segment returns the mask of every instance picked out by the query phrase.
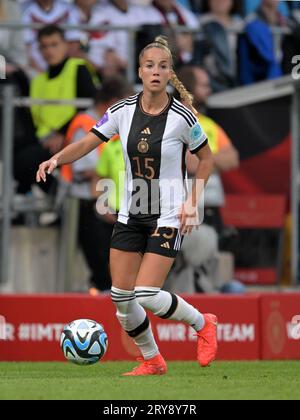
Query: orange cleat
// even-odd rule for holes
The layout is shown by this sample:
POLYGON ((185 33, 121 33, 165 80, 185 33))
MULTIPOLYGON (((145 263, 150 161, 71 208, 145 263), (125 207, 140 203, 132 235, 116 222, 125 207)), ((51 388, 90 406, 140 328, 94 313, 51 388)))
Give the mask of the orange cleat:
POLYGON ((134 368, 131 372, 124 373, 122 376, 137 376, 158 375, 162 375, 167 373, 167 366, 164 359, 163 358, 159 353, 158 355, 148 360, 144 360, 143 358, 138 358, 137 360, 142 363, 138 366, 134 368))
POLYGON ((213 362, 216 358, 218 346, 217 339, 217 326, 218 320, 216 316, 211 314, 204 314, 205 324, 204 328, 196 334, 198 338, 197 345, 197 356, 199 364, 203 367, 209 366, 211 362, 213 362))

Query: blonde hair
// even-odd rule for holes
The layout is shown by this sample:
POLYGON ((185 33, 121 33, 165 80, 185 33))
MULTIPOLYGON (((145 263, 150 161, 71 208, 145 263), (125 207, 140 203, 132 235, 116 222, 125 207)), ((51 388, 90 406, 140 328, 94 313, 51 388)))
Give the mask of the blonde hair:
POLYGON ((197 117, 198 111, 194 108, 193 103, 194 98, 192 94, 187 90, 183 84, 178 78, 173 68, 174 63, 172 53, 170 48, 169 43, 167 38, 163 36, 158 36, 153 43, 147 45, 141 52, 139 56, 139 62, 141 63, 144 53, 148 50, 152 48, 158 48, 164 50, 168 54, 172 68, 172 75, 170 81, 172 85, 179 93, 182 100, 186 103, 188 107, 197 117))

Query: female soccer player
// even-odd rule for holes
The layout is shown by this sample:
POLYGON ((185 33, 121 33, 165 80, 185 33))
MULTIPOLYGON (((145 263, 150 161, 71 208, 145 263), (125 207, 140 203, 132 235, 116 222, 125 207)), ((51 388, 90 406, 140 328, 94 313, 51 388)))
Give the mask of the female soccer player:
POLYGON ((195 179, 206 182, 212 170, 213 160, 207 139, 193 112, 169 95, 166 88, 169 80, 192 107, 192 98, 178 79, 173 69, 172 55, 167 42, 164 37, 157 37, 154 42, 144 48, 140 54, 139 76, 143 83, 143 92, 115 104, 80 142, 68 146, 49 160, 41 164, 37 173, 37 182, 46 181, 46 173, 50 174, 57 166, 72 162, 80 158, 98 146, 102 141, 106 142, 116 134, 120 135, 126 167, 126 176, 124 196, 111 241, 110 263, 112 282, 111 297, 117 309, 117 317, 123 329, 133 338, 143 357, 140 365, 124 375, 129 376, 166 374, 167 366, 157 347, 145 309, 149 310, 161 318, 185 322, 193 328, 197 336, 198 360, 201 366, 207 366, 216 358, 217 346, 216 332, 217 320, 215 315, 201 313, 177 295, 161 290, 182 243, 182 236, 191 232, 193 228, 199 224, 197 206, 202 191, 195 182, 191 192, 188 196, 183 187, 185 180, 185 155, 187 146, 199 159, 199 164, 195 179), (174 182, 179 187, 172 195, 167 182, 174 182), (144 208, 137 212, 138 203, 142 204, 144 208), (152 211, 156 204, 156 211, 152 211))

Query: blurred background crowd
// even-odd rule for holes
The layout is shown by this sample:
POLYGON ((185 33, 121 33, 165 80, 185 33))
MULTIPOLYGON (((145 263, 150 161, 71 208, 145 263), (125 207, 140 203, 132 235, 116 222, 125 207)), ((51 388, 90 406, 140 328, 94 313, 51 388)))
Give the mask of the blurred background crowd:
MULTIPOLYGON (((203 66, 210 75, 213 91, 220 91, 261 80, 275 77, 290 71, 291 65, 290 59, 296 51, 299 34, 300 12, 299 1, 257 0, 97 0, 76 0, 67 2, 59 0, 0 0, 0 22, 22 22, 26 24, 58 25, 65 24, 73 25, 88 24, 97 27, 107 25, 131 28, 136 25, 141 28, 137 35, 137 49, 150 40, 158 33, 165 32, 172 38, 177 68, 187 64, 203 66), (289 36, 277 35, 271 32, 271 28, 290 28, 292 32, 289 36), (184 32, 178 34, 174 30, 174 26, 181 26, 194 31, 194 35, 184 32)), ((68 54, 73 57, 80 57, 90 63, 102 78, 116 74, 124 73, 130 59, 130 35, 125 31, 96 30, 91 32, 73 29, 65 32, 65 37, 68 42, 68 54)), ((9 73, 18 68, 25 69, 29 76, 46 69, 47 64, 39 47, 36 30, 12 31, 1 29, 0 50, 10 64, 9 73)))
MULTIPOLYGON (((112 215, 99 217, 95 209, 97 197, 96 184, 100 178, 110 178, 119 183, 118 174, 124 167, 119 139, 114 139, 106 146, 95 151, 70 167, 64 167, 60 174, 50 178, 42 187, 43 192, 36 191, 35 174, 38 165, 69 143, 78 141, 104 113, 107 107, 136 91, 139 80, 128 80, 128 66, 137 62, 138 52, 160 34, 166 34, 171 42, 175 59, 175 68, 180 79, 193 94, 200 121, 208 135, 215 158, 215 171, 208 185, 205 204, 205 222, 201 230, 184 243, 183 250, 172 272, 180 279, 180 272, 187 276, 186 267, 193 267, 191 283, 181 291, 200 292, 223 290, 244 291, 240 282, 224 282, 224 276, 230 280, 234 278, 234 257, 240 259, 237 227, 225 225, 221 210, 227 200, 222 175, 232 171, 238 171, 245 154, 237 145, 237 141, 220 121, 208 112, 207 103, 211 95, 240 87, 278 78, 292 72, 293 60, 300 48, 300 1, 254 0, 78 0, 71 1, 51 0, 0 0, 0 54, 6 59, 6 80, 0 80, 0 86, 9 83, 14 85, 18 96, 28 96, 32 99, 57 99, 68 100, 91 97, 95 102, 88 109, 75 106, 34 105, 30 109, 16 108, 13 156, 13 174, 15 182, 15 195, 20 199, 36 194, 50 195, 56 200, 61 194, 61 185, 68 186, 68 193, 79 200, 78 240, 90 271, 89 287, 92 294, 110 289, 108 258, 109 240, 116 217, 112 215), (5 28, 2 23, 34 25, 21 30, 5 28), (229 269, 229 274, 216 272, 217 260, 229 269), (90 31, 75 27, 84 23, 94 28, 90 31), (138 28, 134 38, 126 29, 138 28), (76 25, 70 29, 63 31, 60 25, 76 25), (105 25, 121 27, 117 30, 105 29, 105 25), (219 255, 224 250, 223 259, 219 255)), ((278 247, 274 247, 274 231, 266 244, 257 236, 247 234, 250 243, 246 253, 249 257, 250 249, 272 248, 276 266, 278 247)), ((43 214, 31 224, 60 226, 59 211, 52 214, 43 214)), ((187 155, 189 177, 194 177, 196 161, 187 155)), ((13 224, 26 225, 28 219, 22 214, 15 214, 13 224)), ((119 197, 113 197, 110 205, 115 212, 119 210, 119 197)), ((289 218, 286 210, 283 226, 289 218)), ((188 283, 178 281, 177 288, 188 283)), ((231 118, 231 127, 236 123, 231 118)), ((252 261, 260 258, 253 255, 252 261)))

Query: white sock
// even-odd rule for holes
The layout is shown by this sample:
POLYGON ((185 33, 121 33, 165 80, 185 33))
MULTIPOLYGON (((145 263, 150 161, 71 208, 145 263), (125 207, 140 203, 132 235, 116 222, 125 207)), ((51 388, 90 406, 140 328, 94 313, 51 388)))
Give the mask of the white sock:
POLYGON ((150 323, 143 307, 138 302, 133 291, 122 290, 114 287, 111 287, 111 294, 112 300, 117 308, 117 317, 122 327, 133 340, 139 348, 145 360, 148 360, 160 353, 159 351, 153 335, 150 323))
POLYGON ((135 287, 135 294, 140 305, 151 311, 156 315, 164 319, 170 319, 185 322, 197 331, 203 329, 205 322, 203 315, 195 308, 179 296, 173 294, 154 287, 135 287))

